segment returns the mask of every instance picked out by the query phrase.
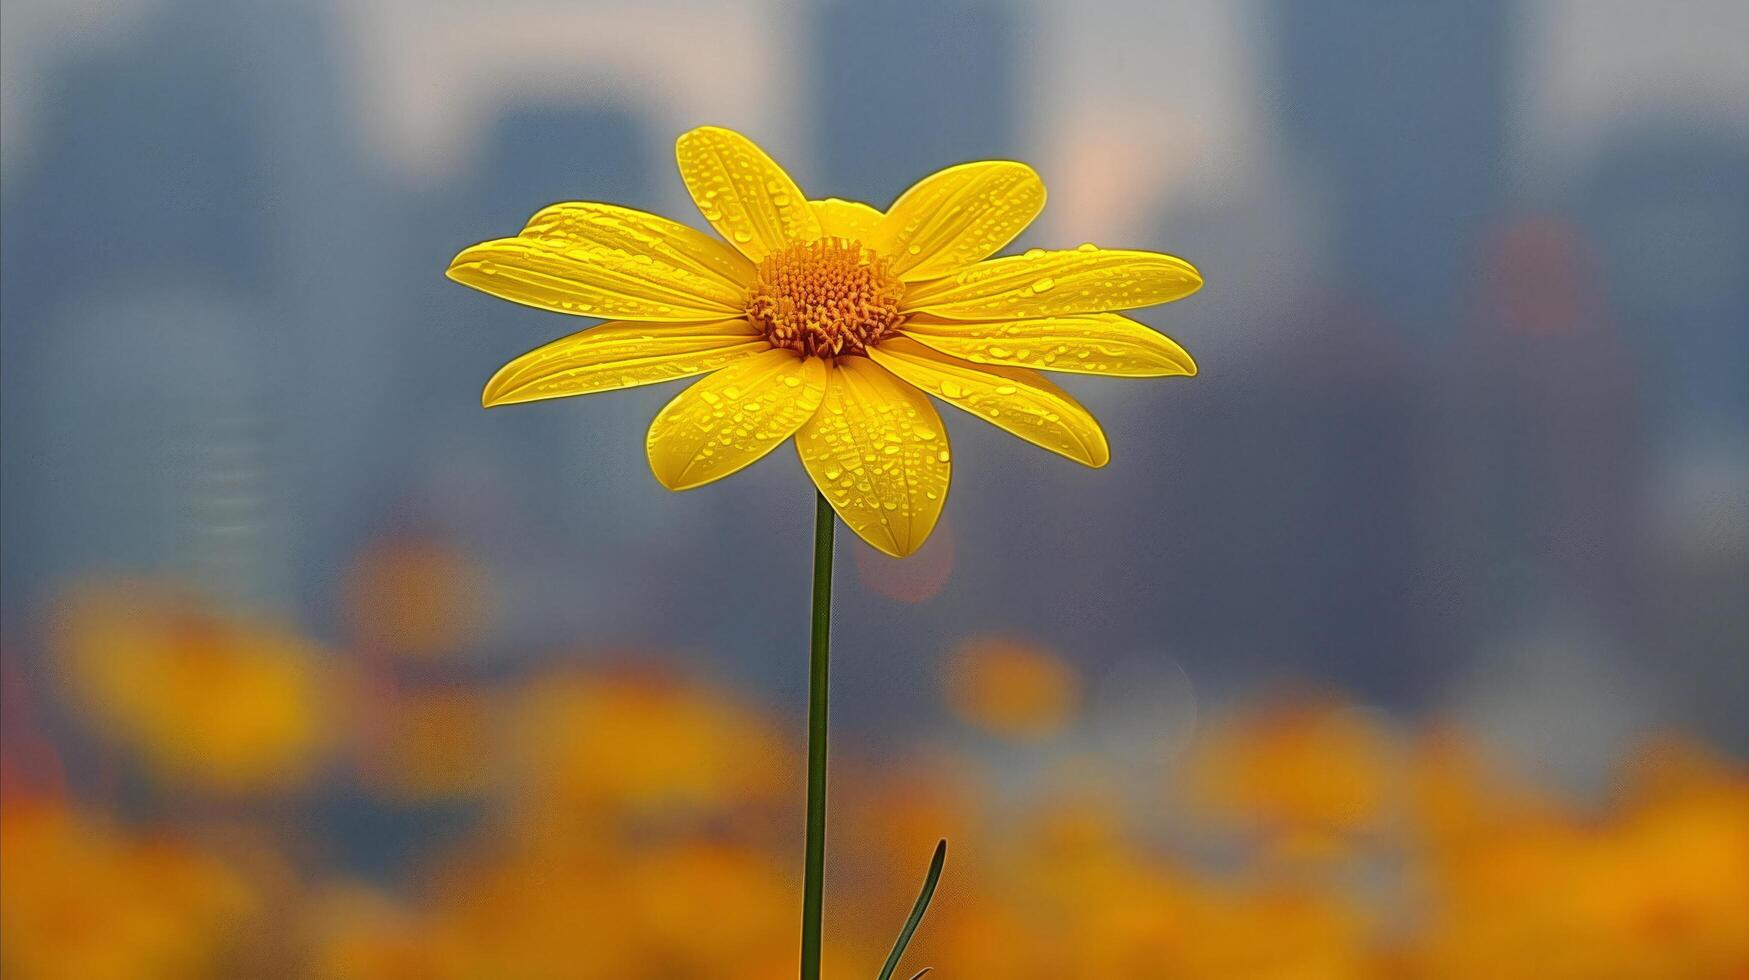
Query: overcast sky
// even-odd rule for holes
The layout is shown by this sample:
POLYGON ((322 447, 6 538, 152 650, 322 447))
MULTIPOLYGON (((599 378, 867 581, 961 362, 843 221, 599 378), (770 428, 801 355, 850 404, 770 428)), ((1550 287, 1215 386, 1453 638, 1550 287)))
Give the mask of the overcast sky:
MULTIPOLYGON (((656 112, 660 129, 679 131, 703 118, 747 128, 790 157, 805 151, 794 92, 807 63, 801 26, 807 0, 618 0, 495 2, 412 0, 311 0, 333 8, 358 92, 355 108, 373 154, 411 179, 437 179, 465 155, 488 108, 507 92, 564 91, 582 82, 656 112)), ((1058 174, 1073 175, 1094 143, 1154 161, 1157 198, 1189 185, 1204 194, 1243 184, 1270 160, 1268 106, 1260 94, 1266 42, 1262 0, 1083 0, 1023 3, 1031 24, 1021 100, 1034 109, 1022 122, 1038 163, 1058 174)), ((1655 4, 1629 0, 1526 0, 1519 58, 1522 94, 1515 151, 1531 175, 1583 158, 1612 118, 1650 106, 1726 119, 1749 133, 1749 59, 1742 56, 1742 39, 1749 36, 1749 4, 1731 0, 1655 4)), ((28 151, 43 74, 72 48, 120 43, 159 0, 0 0, 0 125, 7 168, 28 151)), ((1114 208, 1091 190, 1060 204, 1071 214, 1114 208)))

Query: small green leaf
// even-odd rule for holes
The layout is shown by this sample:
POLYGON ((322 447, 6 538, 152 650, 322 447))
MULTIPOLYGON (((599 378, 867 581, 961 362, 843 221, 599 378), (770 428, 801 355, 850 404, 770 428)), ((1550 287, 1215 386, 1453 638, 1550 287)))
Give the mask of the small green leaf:
MULTIPOLYGON (((918 927, 932 898, 941 874, 945 858, 947 841, 942 838, 935 849, 923 887, 913 909, 879 975, 878 980, 890 980, 894 973, 911 938, 918 927)), ((928 973, 930 968, 926 968, 910 978, 916 980, 928 973)))

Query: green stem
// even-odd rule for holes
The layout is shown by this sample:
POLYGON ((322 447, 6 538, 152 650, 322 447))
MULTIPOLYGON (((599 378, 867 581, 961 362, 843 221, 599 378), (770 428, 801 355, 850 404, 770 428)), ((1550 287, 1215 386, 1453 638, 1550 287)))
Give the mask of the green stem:
POLYGON ((820 974, 826 811, 827 709, 830 615, 835 515, 824 495, 817 495, 812 607, 808 732, 808 767, 805 863, 800 975, 803 980, 818 980, 820 974))

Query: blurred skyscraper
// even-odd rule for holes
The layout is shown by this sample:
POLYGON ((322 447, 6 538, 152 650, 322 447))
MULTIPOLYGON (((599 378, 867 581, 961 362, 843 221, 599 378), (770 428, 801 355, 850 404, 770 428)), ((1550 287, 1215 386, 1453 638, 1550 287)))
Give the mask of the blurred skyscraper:
POLYGON ((1658 631, 1643 645, 1686 715, 1723 743, 1742 749, 1749 744, 1741 693, 1749 679, 1749 660, 1742 656, 1746 622, 1744 587, 1749 581, 1749 437, 1743 423, 1749 412, 1749 196, 1743 190, 1749 167, 1749 144, 1739 131, 1700 119, 1662 118, 1631 121, 1609 135, 1565 202, 1600 256, 1600 290, 1615 311, 1626 346, 1647 383, 1641 423, 1649 438, 1649 498, 1637 524, 1651 538, 1643 574, 1658 631))
POLYGON ((1600 280, 1594 247, 1572 225, 1558 218, 1533 214, 1509 223, 1488 241, 1488 261, 1479 267, 1473 321, 1445 357, 1452 370, 1432 378, 1444 424, 1439 458, 1427 484, 1438 510, 1429 526, 1443 530, 1434 560, 1449 569, 1464 612, 1461 631, 1468 648, 1497 646, 1504 637, 1543 628, 1552 619, 1584 629, 1615 649, 1645 649, 1650 638, 1644 636, 1647 498, 1650 466, 1644 412, 1646 370, 1624 340, 1600 280))
MULTIPOLYGON (((640 603, 621 591, 640 576, 622 574, 626 563, 649 561, 674 521, 644 459, 643 429, 678 386, 658 385, 590 397, 481 411, 479 393, 494 370, 517 355, 599 322, 531 310, 464 288, 441 274, 456 251, 471 243, 515 234, 535 211, 558 201, 593 200, 656 211, 657 181, 670 170, 653 152, 661 142, 635 109, 601 102, 595 94, 581 89, 571 98, 554 95, 505 106, 480 138, 474 164, 448 187, 404 197, 394 263, 405 305, 393 328, 415 381, 395 410, 410 438, 390 508, 376 517, 436 525, 493 561, 517 607, 510 619, 535 644, 583 632, 612 637, 635 620, 645 632, 663 604, 658 594, 640 603)), ((688 495, 690 505, 709 508, 712 496, 688 495)))
MULTIPOLYGON (((1428 691, 1457 659, 1552 624, 1684 679, 1696 714, 1749 745, 1739 705, 1749 524, 1743 510, 1749 347, 1749 151, 1725 101, 1654 87, 1604 99, 1606 84, 1656 77, 1680 89, 1712 73, 1659 72, 1691 48, 1647 43, 1646 66, 1572 85, 1584 65, 1606 61, 1585 21, 1609 20, 1630 47, 1636 21, 1563 6, 1277 0, 1272 20, 1222 15, 1233 78, 1148 87, 1119 64, 1157 51, 1119 7, 1070 42, 1043 29, 1072 10, 1007 0, 646 8, 624 4, 406 5, 147 0, 122 17, 40 16, 57 25, 7 87, 34 125, 8 132, 0 293, 0 493, 6 504, 0 567, 9 647, 49 586, 91 571, 167 571, 241 598, 294 599, 305 627, 334 640, 345 571, 362 541, 431 537, 486 566, 506 605, 483 646, 496 657, 626 645, 718 653, 739 677, 796 695, 811 490, 791 448, 696 494, 660 493, 644 462, 644 425, 685 382, 482 413, 480 386, 506 360, 592 322, 513 306, 445 281, 442 269, 460 246, 511 233, 547 202, 587 198, 657 209, 698 225, 669 161, 670 127, 801 110, 811 151, 789 161, 810 190, 884 205, 919 176, 969 158, 1040 158, 1030 126, 1087 112, 1086 143, 1128 127, 1166 133, 1167 151, 1124 166, 1121 193, 1167 202, 1158 236, 1121 242, 1182 253, 1205 269, 1210 288, 1187 302, 1137 314, 1185 342, 1204 367, 1195 381, 1064 380, 1108 426, 1114 463, 1096 473, 1046 454, 948 406, 957 470, 937 550, 899 564, 841 537, 843 720, 888 724, 893 710, 929 713, 910 685, 968 630, 1007 629, 1044 641, 1096 675, 1109 660, 1159 652, 1180 658, 1204 688, 1302 673, 1395 705, 1428 691), (1506 130, 1528 104, 1586 122, 1528 134, 1532 157, 1589 164, 1552 174, 1532 220, 1507 205, 1506 130), (651 52, 771 31, 739 75, 698 59, 628 76, 616 48, 651 52), (1208 163, 1243 156, 1239 165, 1203 194, 1208 163), (462 166, 389 170, 427 152, 462 166), (1234 112, 1213 128, 1181 99, 1234 112), (603 32, 579 53, 566 36, 579 23, 603 32), (799 33, 811 58, 773 57, 799 33), (1620 126, 1594 150, 1572 136, 1620 126)), ((1111 146, 1095 145, 1043 176, 1098 187, 1111 146)), ((1681 10, 1691 42, 1707 18, 1681 10)))
POLYGON ((811 112, 820 144, 818 186, 831 188, 831 195, 864 201, 883 208, 914 180, 942 167, 967 160, 1019 157, 1017 97, 1021 55, 1019 14, 1012 5, 994 0, 902 0, 886 3, 827 0, 812 13, 811 112))
MULTIPOLYGON (((157 10, 125 47, 92 53, 64 66, 51 80, 42 135, 23 172, 6 188, 3 290, 7 611, 22 611, 16 599, 35 599, 78 545, 52 536, 73 528, 107 528, 106 556, 84 554, 95 566, 128 571, 159 564, 165 554, 205 548, 194 540, 238 519, 202 508, 200 495, 234 482, 240 473, 299 472, 301 492, 276 502, 275 515, 293 520, 322 492, 318 467, 303 466, 314 443, 325 461, 344 456, 345 445, 305 429, 277 388, 291 379, 320 379, 326 399, 296 401, 314 413, 346 396, 329 366, 359 359, 322 343, 351 316, 368 319, 349 248, 365 247, 343 218, 366 223, 346 146, 323 26, 311 10, 286 7, 267 12, 206 0, 181 0, 157 10), (169 473, 194 510, 182 521, 131 498, 128 470, 169 473), (81 461, 71 471, 51 464, 54 459, 81 461)), ((251 571, 233 567, 219 578, 251 580, 251 571)), ((273 561, 285 562, 285 546, 274 546, 273 561)), ((293 598, 282 580, 277 599, 293 598)))
POLYGON ((1442 645, 1433 641, 1427 620, 1438 616, 1424 568, 1428 412, 1423 363, 1398 327, 1335 297, 1304 296, 1269 348, 1223 364, 1225 384, 1195 380, 1172 400, 1182 425, 1162 426, 1163 455, 1174 464, 1157 485, 1135 481, 1123 509, 1137 521, 1117 565, 1138 570, 1173 640, 1187 653, 1193 674, 1218 686, 1261 675, 1329 679, 1388 705, 1417 704, 1438 678, 1442 645))
POLYGON ((1626 126, 1607 138, 1593 163, 1578 181, 1571 208, 1602 256, 1601 288, 1619 314, 1627 336, 1652 369, 1656 400, 1653 417, 1668 447, 1679 453, 1706 452, 1722 443, 1744 441, 1742 424, 1749 411, 1749 278, 1749 196, 1744 190, 1749 169, 1749 141, 1727 129, 1693 121, 1659 119, 1626 126))
POLYGON ((423 433, 411 479, 433 479, 449 461, 486 465, 489 473, 511 481, 519 510, 548 531, 563 527, 570 542, 600 542, 638 524, 635 515, 650 508, 641 459, 617 451, 616 439, 641 429, 654 413, 651 390, 632 390, 594 399, 481 411, 478 394, 497 367, 520 353, 594 324, 596 320, 539 313, 462 287, 441 277, 452 256, 467 244, 516 233, 534 213, 556 201, 603 201, 650 210, 658 161, 652 160, 650 128, 629 110, 590 104, 588 93, 579 93, 576 103, 543 102, 509 106, 487 127, 473 168, 433 196, 411 200, 400 254, 406 266, 405 294, 424 299, 401 323, 419 380, 406 405, 423 433))
POLYGON ((1282 0, 1273 7, 1279 58, 1275 87, 1292 168, 1309 173, 1323 192, 1333 238, 1336 279, 1362 299, 1381 304, 1386 315, 1419 334, 1448 337, 1457 325, 1466 283, 1479 259, 1481 236, 1492 221, 1501 196, 1509 89, 1515 77, 1510 60, 1509 35, 1516 7, 1508 0, 1475 0, 1463 3, 1402 3, 1391 0, 1282 0))

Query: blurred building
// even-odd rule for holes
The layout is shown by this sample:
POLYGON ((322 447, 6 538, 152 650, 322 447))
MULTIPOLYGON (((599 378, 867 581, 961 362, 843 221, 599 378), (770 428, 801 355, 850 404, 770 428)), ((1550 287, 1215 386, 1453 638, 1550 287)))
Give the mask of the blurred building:
POLYGON ((884 207, 914 181, 946 165, 978 159, 1020 158, 1017 94, 1023 73, 1022 8, 996 0, 908 0, 880 4, 825 0, 810 13, 812 130, 819 141, 819 186, 832 188, 831 194, 884 207))
POLYGON ((1442 378, 1442 412, 1450 433, 1434 485, 1446 511, 1436 523, 1449 535, 1440 548, 1442 561, 1466 563, 1456 577, 1467 583, 1468 639, 1483 642, 1551 615, 1584 621, 1622 646, 1643 644, 1648 492, 1651 468, 1644 418, 1646 366, 1623 339, 1599 275, 1595 249, 1577 228, 1555 217, 1527 216, 1509 223, 1490 239, 1478 277, 1473 322, 1450 352, 1456 370, 1442 378))
POLYGON ((643 461, 617 452, 619 437, 642 428, 653 411, 636 390, 587 401, 553 402, 531 409, 481 412, 478 395, 499 365, 522 353, 595 324, 595 320, 542 313, 506 304, 448 282, 441 274, 456 251, 466 244, 515 234, 537 210, 560 200, 598 200, 649 210, 665 161, 651 159, 648 124, 621 107, 549 102, 506 106, 487 128, 472 166, 456 180, 432 193, 406 196, 397 259, 405 276, 399 292, 418 300, 397 323, 416 381, 397 410, 422 423, 423 437, 415 446, 410 483, 440 479, 448 458, 486 467, 517 496, 516 507, 549 528, 563 528, 568 537, 611 538, 616 529, 640 524, 636 516, 650 506, 641 480, 643 461))
MULTIPOLYGON (((255 12, 207 0, 179 0, 152 12, 125 45, 71 59, 48 80, 48 113, 25 170, 8 178, 5 203, 3 294, 6 535, 5 590, 7 616, 26 612, 58 574, 77 571, 81 549, 60 534, 104 535, 103 549, 122 565, 164 569, 172 554, 196 553, 206 546, 189 539, 236 521, 173 514, 208 491, 224 496, 241 471, 297 474, 296 493, 279 493, 270 509, 282 522, 330 512, 323 463, 342 461, 370 430, 355 426, 321 427, 323 413, 346 404, 345 367, 366 362, 369 298, 358 256, 370 253, 366 240, 347 231, 369 221, 355 159, 351 157, 323 25, 313 11, 291 7, 255 12), (170 475, 162 508, 139 496, 135 477, 154 472, 170 475), (324 398, 286 389, 293 379, 318 380, 324 398)), ((308 562, 309 527, 272 547, 275 562, 308 562)), ((298 585, 282 581, 269 591, 291 602, 298 585)), ((245 498, 261 487, 236 488, 245 498)))
MULTIPOLYGON (((1749 582, 1749 440, 1744 427, 1749 405, 1749 278, 1749 198, 1742 193, 1742 174, 1749 171, 1749 139, 1724 125, 1679 117, 1628 120, 1606 137, 1563 203, 1599 254, 1598 291, 1615 311, 1628 356, 1646 381, 1638 425, 1646 433, 1647 496, 1635 527, 1646 537, 1639 568, 1655 638, 1643 647, 1688 717, 1725 743, 1741 749, 1749 743, 1738 694, 1749 681, 1749 667, 1740 654, 1745 633, 1743 586, 1749 582)), ((1612 483, 1593 486, 1593 494, 1608 495, 1612 483)))
POLYGON ((1287 0, 1272 7, 1277 59, 1273 84, 1292 168, 1311 172, 1323 199, 1340 281, 1419 337, 1449 336, 1458 324, 1453 313, 1466 294, 1464 283, 1501 197, 1511 87, 1515 81, 1509 41, 1518 8, 1508 0, 1486 0, 1457 4, 1404 4, 1381 0, 1287 0))
POLYGON ((1708 444, 1743 443, 1743 420, 1749 414, 1749 309, 1749 197, 1742 192, 1742 175, 1749 170, 1749 138, 1725 128, 1677 118, 1630 122, 1609 135, 1564 202, 1601 255, 1599 290, 1617 311, 1627 338, 1651 371, 1653 420, 1668 447, 1678 453, 1703 451, 1708 444))
POLYGON ((535 311, 498 301, 447 281, 441 273, 458 249, 474 242, 515 234, 538 209, 562 200, 597 200, 650 210, 666 162, 651 158, 648 123, 626 107, 546 98, 502 105, 485 129, 470 167, 446 186, 400 195, 393 263, 399 294, 409 298, 392 324, 409 376, 396 404, 387 408, 410 438, 389 502, 372 517, 381 529, 409 519, 442 529, 491 559, 506 578, 521 636, 546 644, 588 629, 609 635, 644 608, 627 600, 609 566, 635 544, 657 535, 656 492, 642 452, 642 429, 673 392, 672 385, 613 392, 603 396, 481 411, 479 394, 494 371, 516 356, 599 322, 535 311))
POLYGON ((1172 470, 1131 490, 1125 507, 1136 519, 1121 564, 1142 569, 1165 631, 1189 654, 1192 673, 1219 685, 1242 684, 1247 677, 1315 672, 1390 705, 1420 704, 1443 674, 1442 644, 1428 621, 1439 616, 1425 568, 1430 412, 1422 390, 1426 366, 1397 326, 1337 297, 1307 296, 1276 333, 1281 339, 1228 368, 1240 376, 1226 386, 1196 382, 1174 398, 1174 409, 1197 420, 1167 435, 1172 470))

